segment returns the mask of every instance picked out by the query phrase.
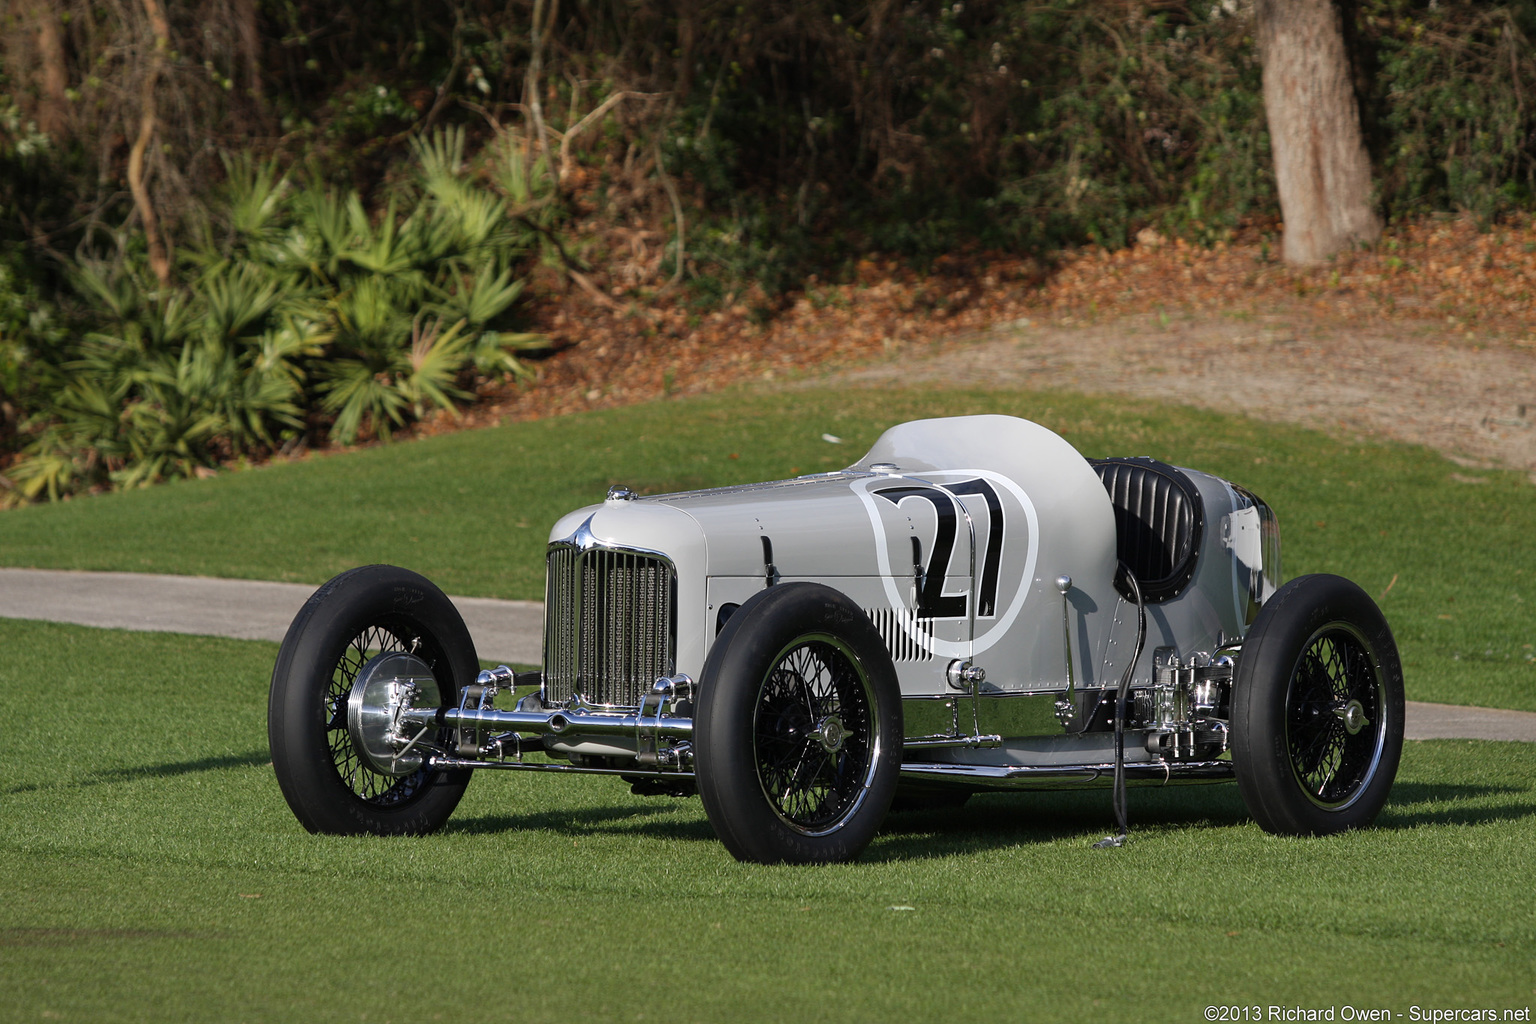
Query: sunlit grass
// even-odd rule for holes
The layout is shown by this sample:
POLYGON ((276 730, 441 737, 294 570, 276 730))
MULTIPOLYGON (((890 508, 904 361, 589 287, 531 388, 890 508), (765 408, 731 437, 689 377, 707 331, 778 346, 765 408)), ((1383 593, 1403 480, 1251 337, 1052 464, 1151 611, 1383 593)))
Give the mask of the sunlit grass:
POLYGON ((736 864, 714 838, 697 799, 635 798, 616 779, 479 774, 445 832, 420 839, 327 838, 305 834, 282 802, 265 751, 265 693, 275 645, 0 621, 0 860, 7 872, 0 914, 1 1020, 502 1020, 1043 1020, 1124 1019, 1146 1013, 1197 1021, 1207 1003, 1408 1006, 1529 1004, 1536 937, 1528 851, 1536 836, 1536 763, 1523 743, 1409 742, 1398 783, 1376 829, 1317 841, 1268 837, 1249 821, 1232 785, 1131 791, 1132 843, 1118 852, 1091 848, 1111 825, 1106 793, 981 796, 959 811, 895 815, 858 864, 807 869, 736 864))

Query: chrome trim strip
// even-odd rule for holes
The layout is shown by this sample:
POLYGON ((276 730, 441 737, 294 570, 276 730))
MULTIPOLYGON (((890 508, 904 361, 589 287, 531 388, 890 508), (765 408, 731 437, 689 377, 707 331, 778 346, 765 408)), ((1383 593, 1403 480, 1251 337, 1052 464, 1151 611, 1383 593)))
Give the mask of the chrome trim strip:
POLYGON ((948 747, 985 748, 996 748, 1002 746, 1003 738, 998 735, 970 735, 964 736, 942 735, 914 737, 904 740, 903 746, 907 749, 948 747))
POLYGON ((849 469, 812 474, 806 474, 780 480, 716 487, 643 496, 640 500, 669 504, 681 504, 695 498, 702 499, 788 488, 844 478, 849 479, 867 478, 877 475, 871 472, 849 469))
POLYGON ((478 760, 449 757, 433 756, 428 763, 429 770, 466 769, 488 769, 652 778, 665 780, 690 779, 695 777, 693 772, 680 770, 662 771, 634 767, 618 768, 587 767, 553 763, 540 763, 517 761, 478 760))
MULTIPOLYGON (((1112 785, 1114 769, 1113 762, 1073 765, 1015 766, 908 762, 901 765, 901 777, 907 780, 964 784, 976 788, 1001 789, 1058 788, 1064 785, 1112 785)), ((1127 782, 1144 785, 1159 785, 1183 782, 1212 782, 1233 779, 1235 775, 1232 761, 1203 761, 1199 762, 1146 762, 1127 764, 1124 769, 1127 782)))

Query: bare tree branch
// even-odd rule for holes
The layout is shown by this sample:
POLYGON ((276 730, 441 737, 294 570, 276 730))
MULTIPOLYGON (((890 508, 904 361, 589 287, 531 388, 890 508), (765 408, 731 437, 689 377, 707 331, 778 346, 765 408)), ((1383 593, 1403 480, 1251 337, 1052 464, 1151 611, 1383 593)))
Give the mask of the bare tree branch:
POLYGON ((626 99, 651 99, 662 98, 667 94, 659 93, 643 93, 628 91, 621 91, 611 95, 598 106, 565 131, 561 138, 559 153, 560 157, 558 180, 562 183, 567 179, 570 167, 570 150, 572 141, 587 128, 600 120, 602 116, 626 99))
POLYGON ((671 202, 675 218, 677 234, 676 247, 676 266, 672 277, 663 290, 668 292, 679 283, 683 275, 685 264, 685 220, 679 195, 674 182, 666 171, 659 148, 659 143, 653 138, 653 152, 657 174, 671 202))
POLYGON ((525 103, 534 126, 546 167, 553 167, 548 134, 543 115, 540 93, 541 88, 543 48, 548 26, 553 23, 558 0, 550 0, 550 13, 546 16, 544 12, 545 0, 534 0, 530 62, 525 80, 525 103))

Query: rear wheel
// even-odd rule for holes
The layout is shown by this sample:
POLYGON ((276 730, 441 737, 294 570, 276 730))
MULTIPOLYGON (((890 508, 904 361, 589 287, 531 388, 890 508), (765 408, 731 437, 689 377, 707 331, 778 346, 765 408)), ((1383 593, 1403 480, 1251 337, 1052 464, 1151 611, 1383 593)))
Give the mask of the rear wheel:
POLYGON ((391 653, 429 675, 442 704, 455 704, 460 688, 474 681, 479 667, 473 644, 457 610, 436 586, 411 571, 377 564, 344 572, 317 590, 296 617, 285 638, 274 669, 269 700, 269 742, 280 789, 299 821, 313 833, 421 834, 441 828, 457 804, 469 780, 470 770, 432 771, 423 766, 394 774, 377 771, 355 746, 348 724, 348 700, 359 672, 391 653))
POLYGON ((899 769, 902 732, 900 697, 893 666, 878 633, 861 610, 843 594, 819 584, 799 583, 771 587, 745 603, 720 632, 703 670, 697 713, 697 782, 704 807, 720 839, 737 859, 767 863, 852 861, 872 839, 891 804, 899 769))
POLYGON ((1316 575, 1291 580, 1264 604, 1242 648, 1233 693, 1233 760, 1244 801, 1260 826, 1273 833, 1319 835, 1363 827, 1372 822, 1384 804, 1396 774, 1403 741, 1404 703, 1402 670, 1391 631, 1376 604, 1356 585, 1338 576, 1316 575))

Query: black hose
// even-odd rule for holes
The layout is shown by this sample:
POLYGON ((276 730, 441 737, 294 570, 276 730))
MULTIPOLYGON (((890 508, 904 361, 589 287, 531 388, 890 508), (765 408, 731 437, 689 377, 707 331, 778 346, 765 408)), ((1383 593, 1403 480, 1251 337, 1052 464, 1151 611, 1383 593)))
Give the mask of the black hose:
POLYGON ((1136 603, 1138 612, 1138 624, 1136 642, 1132 656, 1123 673, 1117 691, 1114 721, 1115 743, 1115 759, 1112 800, 1118 831, 1118 835, 1105 838, 1094 845, 1099 848, 1123 846, 1127 838, 1128 823, 1124 761, 1124 729, 1126 714, 1126 700, 1135 668, 1143 649, 1146 630, 1145 606, 1138 582, 1129 567, 1120 563, 1136 603))

